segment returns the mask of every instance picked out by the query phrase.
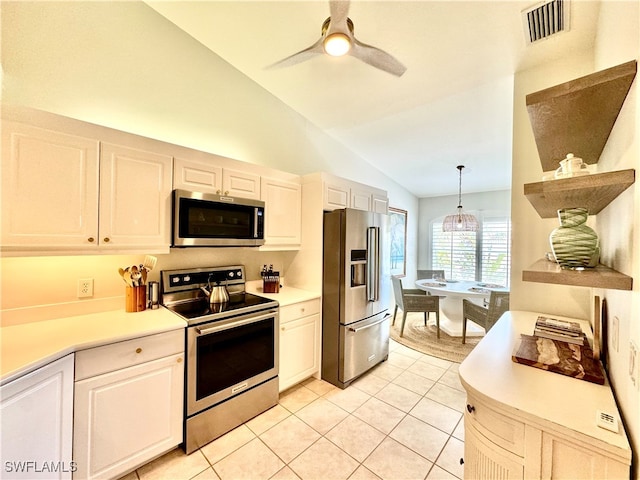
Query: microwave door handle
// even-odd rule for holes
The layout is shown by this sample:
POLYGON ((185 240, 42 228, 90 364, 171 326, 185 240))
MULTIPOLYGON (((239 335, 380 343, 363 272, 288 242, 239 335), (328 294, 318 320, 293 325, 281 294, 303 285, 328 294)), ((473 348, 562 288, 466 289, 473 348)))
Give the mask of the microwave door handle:
POLYGON ((254 228, 254 238, 258 238, 258 207, 254 207, 254 220, 253 224, 254 228))

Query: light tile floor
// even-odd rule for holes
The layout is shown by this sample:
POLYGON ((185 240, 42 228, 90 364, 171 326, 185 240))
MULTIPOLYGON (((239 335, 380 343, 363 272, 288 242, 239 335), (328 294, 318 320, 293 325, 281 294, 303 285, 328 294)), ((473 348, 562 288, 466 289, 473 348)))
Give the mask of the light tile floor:
POLYGON ((170 480, 303 479, 335 480, 342 479, 452 479, 464 477, 460 459, 463 455, 464 429, 462 414, 466 397, 457 375, 459 364, 422 354, 391 340, 389 358, 343 390, 321 380, 311 379, 281 394, 278 405, 188 456, 180 449, 174 450, 127 475, 123 480, 170 480))

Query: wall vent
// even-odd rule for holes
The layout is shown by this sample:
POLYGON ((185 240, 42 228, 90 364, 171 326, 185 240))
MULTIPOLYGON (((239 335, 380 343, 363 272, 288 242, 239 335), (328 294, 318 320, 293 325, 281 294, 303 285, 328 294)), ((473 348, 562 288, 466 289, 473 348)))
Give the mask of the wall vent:
POLYGON ((526 40, 528 44, 530 44, 549 37, 558 33, 569 30, 569 0, 548 0, 537 4, 522 11, 522 15, 526 40))

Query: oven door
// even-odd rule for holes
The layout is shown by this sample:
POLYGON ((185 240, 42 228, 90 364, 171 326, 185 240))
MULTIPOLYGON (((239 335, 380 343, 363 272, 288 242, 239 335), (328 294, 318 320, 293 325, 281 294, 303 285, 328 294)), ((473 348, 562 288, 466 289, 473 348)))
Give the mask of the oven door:
POLYGON ((279 339, 279 317, 278 310, 269 310, 201 324, 187 328, 187 416, 191 416, 202 410, 234 396, 278 375, 279 339))

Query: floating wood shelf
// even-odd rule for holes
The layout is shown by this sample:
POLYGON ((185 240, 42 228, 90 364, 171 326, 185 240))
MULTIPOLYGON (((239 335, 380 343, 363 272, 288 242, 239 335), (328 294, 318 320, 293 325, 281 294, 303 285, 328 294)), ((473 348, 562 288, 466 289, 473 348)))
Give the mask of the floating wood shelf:
POLYGON ((522 277, 523 281, 590 287, 621 290, 632 290, 633 282, 633 278, 616 271, 603 265, 598 265, 597 267, 579 271, 563 269, 556 263, 542 258, 527 269, 523 270, 522 277))
POLYGON ((550 218, 557 217, 557 210, 563 208, 584 207, 592 214, 597 214, 620 194, 635 182, 635 170, 630 169, 620 171, 601 173, 569 178, 539 182, 524 185, 524 193, 531 204, 542 218, 550 218))
POLYGON ((560 162, 569 152, 574 154, 588 164, 597 163, 636 74, 638 63, 634 60, 629 62, 534 93, 526 95, 526 103, 538 150, 543 171, 554 171, 560 162))

